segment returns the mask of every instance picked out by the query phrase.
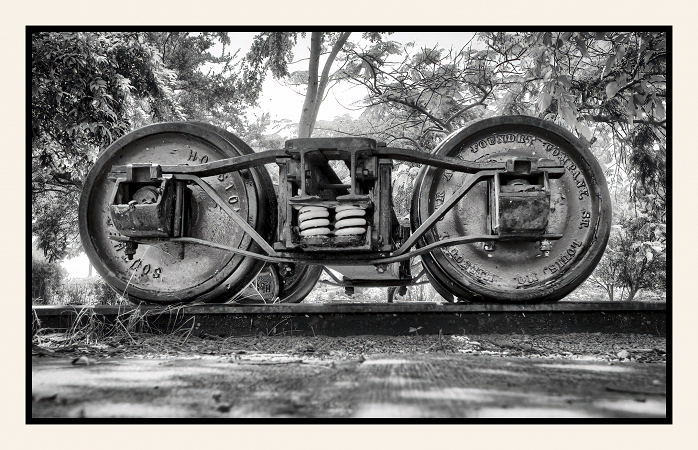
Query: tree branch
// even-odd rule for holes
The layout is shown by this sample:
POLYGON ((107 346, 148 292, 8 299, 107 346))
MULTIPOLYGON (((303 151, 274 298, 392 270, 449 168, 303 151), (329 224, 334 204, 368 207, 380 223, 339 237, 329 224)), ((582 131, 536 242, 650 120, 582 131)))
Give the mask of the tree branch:
POLYGON ((484 102, 492 91, 491 90, 486 93, 483 96, 478 102, 469 105, 463 108, 457 112, 447 119, 447 122, 450 123, 456 118, 467 111, 477 106, 487 106, 484 102))
MULTIPOLYGON (((335 43, 325 63, 320 79, 319 85, 317 89, 316 98, 321 100, 320 102, 316 102, 312 111, 310 121, 310 127, 308 136, 312 135, 312 130, 316 121, 322 99, 323 99, 325 90, 329 80, 329 73, 332 65, 338 53, 343 47, 351 33, 352 32, 344 32, 335 43)), ((319 56, 318 58, 318 64, 319 62, 319 56)))
POLYGON ((417 104, 413 102, 406 101, 388 94, 385 98, 390 101, 407 106, 429 118, 433 122, 441 128, 450 132, 452 131, 450 125, 444 122, 430 113, 425 109, 421 107, 417 104))

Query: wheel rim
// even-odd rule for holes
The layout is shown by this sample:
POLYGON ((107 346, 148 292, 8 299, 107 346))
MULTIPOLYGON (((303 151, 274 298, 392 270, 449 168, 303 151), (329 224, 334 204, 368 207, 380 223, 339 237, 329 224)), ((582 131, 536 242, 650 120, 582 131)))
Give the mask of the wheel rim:
MULTIPOLYGON (((208 301, 228 293, 234 294, 252 280, 264 264, 225 251, 197 245, 183 244, 184 258, 178 258, 180 245, 169 244, 148 246, 140 245, 132 260, 127 259, 120 244, 108 238, 109 234, 117 234, 108 214, 112 183, 106 179, 111 166, 131 163, 190 164, 212 161, 252 152, 246 145, 234 145, 221 136, 218 129, 189 123, 163 123, 142 128, 122 137, 103 152, 88 176, 81 198, 79 213, 81 237, 85 251, 98 272, 121 293, 125 292, 135 299, 159 303, 187 302, 195 299, 208 301)), ((248 250, 257 245, 197 186, 190 187, 192 202, 189 236, 207 240, 229 246, 248 250)), ((230 202, 241 216, 266 237, 270 229, 266 202, 260 202, 260 179, 251 171, 203 178, 210 186, 230 202)))
POLYGON ((281 283, 280 302, 285 303, 299 303, 313 290, 323 271, 323 266, 315 265, 296 265, 293 275, 280 277, 281 283))
POLYGON ((312 265, 296 265, 293 275, 281 276, 279 266, 275 264, 268 264, 258 275, 250 289, 246 290, 241 297, 235 299, 235 304, 261 304, 284 303, 300 303, 314 288, 322 273, 322 266, 312 265))
MULTIPOLYGON (((488 119, 473 124, 452 134, 435 149, 434 153, 474 161, 503 161, 514 156, 552 159, 564 165, 567 172, 559 179, 551 179, 551 209, 547 232, 563 234, 563 238, 553 243, 548 257, 543 256, 539 242, 496 242, 496 251, 488 252, 482 243, 466 244, 438 249, 423 257, 426 271, 438 287, 437 291, 444 290, 461 299, 506 302, 550 301, 560 299, 578 285, 591 273, 603 254, 610 230, 611 204, 602 170, 590 151, 572 134, 553 124, 532 117, 514 116, 488 119)), ((489 234, 487 223, 487 181, 478 182, 424 237, 422 244, 429 244, 445 238, 466 235, 489 234)), ((413 230, 417 227, 446 199, 473 175, 452 172, 434 168, 424 168, 420 174, 413 200, 413 230)))

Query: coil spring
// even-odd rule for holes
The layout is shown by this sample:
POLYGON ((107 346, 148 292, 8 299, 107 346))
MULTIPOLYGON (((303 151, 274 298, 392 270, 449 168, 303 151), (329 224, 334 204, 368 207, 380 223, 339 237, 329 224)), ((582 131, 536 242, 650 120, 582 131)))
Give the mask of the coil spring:
POLYGON ((304 206, 299 211, 298 222, 301 236, 327 236, 332 231, 328 227, 330 223, 328 218, 330 214, 328 208, 320 206, 304 206))
POLYGON ((365 233, 367 221, 362 217, 366 215, 366 211, 360 207, 355 205, 340 205, 335 208, 335 213, 334 234, 337 236, 344 236, 359 235, 365 233))

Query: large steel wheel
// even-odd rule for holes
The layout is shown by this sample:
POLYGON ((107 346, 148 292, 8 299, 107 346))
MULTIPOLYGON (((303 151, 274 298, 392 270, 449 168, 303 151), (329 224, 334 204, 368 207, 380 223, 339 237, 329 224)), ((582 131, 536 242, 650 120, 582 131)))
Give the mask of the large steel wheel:
POLYGON ((305 265, 297 264, 292 275, 281 276, 281 288, 279 296, 279 301, 283 303, 300 303, 313 289, 317 283, 323 271, 323 266, 319 265, 305 265))
MULTIPOLYGON (((110 235, 118 234, 110 219, 108 206, 111 200, 113 183, 106 178, 112 166, 133 163, 152 163, 164 165, 197 164, 250 153, 251 149, 236 137, 225 131, 205 124, 187 123, 162 123, 145 127, 128 134, 115 142, 101 154, 87 178, 81 197, 79 212, 80 233, 84 249, 98 273, 120 293, 125 293, 132 301, 144 301, 162 304, 197 301, 227 301, 251 282, 264 265, 261 261, 236 255, 230 252, 196 244, 181 244, 139 245, 136 253, 130 261, 124 253, 124 244, 109 239, 110 235)), ((275 199, 271 182, 265 170, 249 170, 204 178, 209 185, 232 205, 235 210, 265 239, 269 239, 275 226, 275 199)), ((245 250, 255 251, 258 247, 200 187, 189 185, 190 213, 186 235, 245 250)))
MULTIPOLYGON (((422 257, 425 270, 435 289, 448 300, 511 302, 555 301, 565 296, 589 276, 603 255, 610 231, 611 217, 611 202, 603 173, 595 158, 582 142, 566 130, 552 123, 524 115, 493 118, 475 122, 449 136, 434 150, 435 154, 473 161, 504 161, 514 158, 542 158, 555 161, 565 167, 565 174, 558 179, 550 178, 550 210, 546 233, 563 235, 561 239, 541 244, 540 240, 496 242, 494 246, 480 242, 440 248, 422 257)), ((451 237, 491 234, 487 220, 489 213, 489 181, 481 180, 421 239, 420 245, 426 245, 451 237)), ((413 231, 472 175, 425 166, 416 181, 411 216, 413 231)))
POLYGON ((323 271, 323 266, 297 264, 292 274, 282 276, 280 264, 267 264, 247 290, 239 297, 233 300, 237 304, 262 304, 285 303, 300 303, 313 290, 323 271))

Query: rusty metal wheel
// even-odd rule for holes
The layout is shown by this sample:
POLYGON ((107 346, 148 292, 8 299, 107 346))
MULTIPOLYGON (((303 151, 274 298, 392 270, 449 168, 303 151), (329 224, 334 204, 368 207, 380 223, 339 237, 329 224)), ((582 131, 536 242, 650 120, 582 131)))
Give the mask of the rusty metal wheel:
POLYGON ((303 265, 297 264, 292 275, 285 276, 281 276, 281 291, 279 297, 281 303, 300 303, 313 289, 317 283, 323 271, 323 266, 319 265, 303 265))
MULTIPOLYGON (((552 123, 528 116, 507 116, 474 122, 449 136, 434 150, 435 154, 473 161, 504 161, 514 158, 542 158, 555 161, 566 167, 563 177, 549 180, 550 202, 546 233, 562 235, 559 240, 519 240, 464 244, 437 249, 422 257, 425 270, 435 289, 449 301, 531 302, 556 301, 568 294, 591 274, 604 252, 611 226, 611 202, 602 169, 588 148, 570 132, 552 123)), ((449 237, 490 234, 490 180, 479 181, 424 237, 418 245, 427 245, 449 237)), ((415 184, 411 217, 413 231, 472 175, 425 166, 420 172, 415 184)))
POLYGON ((248 289, 244 292, 242 297, 235 299, 235 304, 262 304, 285 303, 300 303, 314 288, 322 273, 324 267, 316 265, 296 265, 295 269, 291 275, 281 276, 280 266, 276 264, 267 264, 248 289))
MULTIPOLYGON (((154 163, 163 165, 196 164, 251 153, 251 149, 234 135, 210 125, 191 123, 162 123, 145 127, 123 136, 102 153, 87 177, 80 200, 79 215, 80 233, 85 251, 98 273, 120 293, 124 293, 133 301, 144 301, 163 304, 197 301, 207 302, 228 300, 250 283, 264 266, 263 262, 233 254, 223 250, 192 244, 139 245, 136 253, 131 260, 126 257, 123 244, 109 239, 110 235, 118 234, 110 218, 108 210, 113 183, 106 178, 112 166, 133 163, 154 163)), ((275 198, 270 178, 264 170, 249 170, 203 178, 207 183, 230 203, 238 213, 265 239, 269 239, 275 226, 275 198)), ((246 250, 256 250, 257 246, 199 186, 189 186, 190 215, 186 232, 188 236, 246 250)))

